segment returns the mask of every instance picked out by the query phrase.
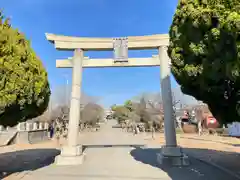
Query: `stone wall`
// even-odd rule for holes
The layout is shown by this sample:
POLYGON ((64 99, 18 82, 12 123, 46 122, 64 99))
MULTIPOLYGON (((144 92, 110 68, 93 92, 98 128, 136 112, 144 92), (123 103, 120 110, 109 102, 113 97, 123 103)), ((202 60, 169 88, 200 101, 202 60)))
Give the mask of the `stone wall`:
POLYGON ((15 143, 20 144, 24 143, 22 144, 28 143, 32 144, 48 140, 49 139, 48 136, 48 131, 43 129, 44 130, 39 130, 23 131, 19 131, 16 137, 15 143))
MULTIPOLYGON (((18 123, 16 130, 17 130, 17 134, 14 138, 12 143, 18 144, 23 143, 28 143, 32 144, 48 140, 49 139, 48 134, 48 128, 49 124, 47 123, 37 123, 39 122, 30 123, 28 122, 18 123)), ((0 126, 0 131, 3 131, 7 132, 8 130, 8 128, 4 129, 4 128, 0 126)))

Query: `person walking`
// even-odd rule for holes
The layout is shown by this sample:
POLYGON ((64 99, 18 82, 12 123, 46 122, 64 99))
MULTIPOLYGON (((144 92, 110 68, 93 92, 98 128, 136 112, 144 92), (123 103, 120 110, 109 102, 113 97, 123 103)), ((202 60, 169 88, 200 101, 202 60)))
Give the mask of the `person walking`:
POLYGON ((155 139, 155 128, 153 124, 151 126, 152 138, 153 139, 155 139))
POLYGON ((202 129, 203 131, 202 125, 202 121, 200 119, 198 122, 198 133, 200 137, 202 134, 202 129))
POLYGON ((137 133, 137 125, 134 121, 132 125, 133 127, 133 134, 136 135, 137 135, 138 131, 137 133))
POLYGON ((54 130, 53 123, 51 123, 49 127, 50 140, 51 139, 52 139, 54 134, 54 130))

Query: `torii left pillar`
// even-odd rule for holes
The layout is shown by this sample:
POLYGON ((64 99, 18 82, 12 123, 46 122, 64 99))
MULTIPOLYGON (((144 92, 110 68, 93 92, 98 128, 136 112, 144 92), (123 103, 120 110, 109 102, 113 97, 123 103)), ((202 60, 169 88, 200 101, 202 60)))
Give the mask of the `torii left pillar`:
POLYGON ((80 113, 81 97, 82 75, 83 69, 83 65, 84 53, 82 49, 76 49, 74 52, 74 56, 72 60, 73 69, 72 70, 72 91, 71 96, 70 113, 68 129, 68 132, 67 145, 62 148, 61 153, 60 155, 55 158, 55 161, 57 165, 75 165, 82 164, 82 163, 84 159, 84 155, 82 149, 82 145, 78 144, 79 130, 80 113))

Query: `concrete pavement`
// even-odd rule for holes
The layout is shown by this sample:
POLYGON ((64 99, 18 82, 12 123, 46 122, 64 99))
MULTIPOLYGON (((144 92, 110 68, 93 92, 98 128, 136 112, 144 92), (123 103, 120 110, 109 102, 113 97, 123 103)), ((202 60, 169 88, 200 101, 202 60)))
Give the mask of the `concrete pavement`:
POLYGON ((156 155, 159 151, 159 149, 145 146, 143 147, 145 141, 142 135, 134 136, 133 134, 124 132, 120 129, 111 128, 115 121, 110 121, 105 125, 103 126, 99 132, 91 132, 88 136, 81 140, 83 144, 88 145, 85 151, 86 155, 86 160, 82 165, 76 166, 57 166, 53 164, 33 171, 27 171, 27 173, 21 175, 21 180, 62 180, 78 180, 76 179, 93 180, 107 179, 118 180, 132 180, 137 179, 152 180, 156 179, 161 180, 216 180, 235 180, 235 178, 229 176, 229 175, 214 167, 206 164, 194 159, 190 159, 192 164, 188 167, 166 167, 158 165, 156 159, 156 155))

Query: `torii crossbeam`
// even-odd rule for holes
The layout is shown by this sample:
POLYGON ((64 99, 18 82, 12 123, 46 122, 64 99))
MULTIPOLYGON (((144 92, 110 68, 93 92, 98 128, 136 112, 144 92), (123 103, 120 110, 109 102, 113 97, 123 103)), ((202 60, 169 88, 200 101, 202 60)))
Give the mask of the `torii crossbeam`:
MULTIPOLYGON (((160 66, 159 56, 154 56, 150 58, 128 58, 128 61, 126 62, 114 62, 114 59, 96 59, 98 58, 91 59, 88 57, 84 57, 82 67, 85 68, 90 68, 117 67, 140 67, 144 66, 145 67, 149 67, 160 66)), ((71 58, 59 60, 56 60, 56 67, 59 68, 72 68, 73 66, 73 57, 71 57, 71 58)))

